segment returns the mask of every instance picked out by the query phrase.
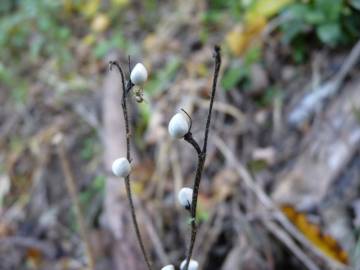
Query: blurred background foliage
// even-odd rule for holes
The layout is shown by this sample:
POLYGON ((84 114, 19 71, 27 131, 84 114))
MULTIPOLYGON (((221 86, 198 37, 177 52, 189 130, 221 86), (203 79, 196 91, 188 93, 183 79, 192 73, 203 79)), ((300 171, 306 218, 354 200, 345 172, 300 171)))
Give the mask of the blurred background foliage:
MULTIPOLYGON (((12 102, 19 107, 26 105, 29 93, 38 87, 45 87, 51 89, 55 95, 61 95, 69 91, 93 91, 101 78, 98 73, 103 71, 102 61, 110 50, 119 49, 130 55, 139 55, 144 47, 152 48, 157 37, 152 34, 160 20, 157 14, 161 13, 163 1, 149 0, 139 3, 128 0, 64 0, 60 1, 46 0, 23 1, 19 0, 2 0, 0 7, 0 80, 5 88, 9 90, 12 102), (126 16, 126 11, 139 9, 135 16, 126 16), (142 39, 143 43, 130 41, 142 39)), ((252 91, 252 74, 254 65, 261 65, 264 56, 262 34, 269 25, 279 36, 281 42, 291 48, 289 56, 296 64, 305 61, 308 56, 308 40, 315 47, 324 46, 334 50, 352 44, 360 37, 360 0, 305 0, 301 1, 289 0, 209 0, 207 8, 200 16, 202 25, 199 34, 199 39, 203 44, 208 42, 210 36, 217 34, 222 37, 223 49, 230 56, 234 56, 227 65, 222 80, 222 87, 226 92, 241 86, 242 91, 252 91)), ((152 73, 145 93, 147 97, 158 96, 166 89, 186 63, 180 57, 172 57, 166 64, 152 73)), ((138 124, 135 134, 135 138, 139 146, 149 120, 150 109, 149 103, 139 105, 142 122, 138 124)), ((272 103, 274 98, 281 95, 281 89, 276 85, 270 85, 256 101, 259 107, 267 106, 272 103)), ((95 139, 91 137, 83 143, 81 154, 82 159, 89 160, 99 152, 94 145, 95 139)), ((196 72, 201 76, 207 76, 207 67, 199 66, 196 72)))
MULTIPOLYGON (((266 46, 269 40, 280 47, 280 54, 273 53, 291 65, 307 64, 313 50, 323 49, 333 52, 347 50, 360 38, 360 0, 214 0, 202 1, 206 6, 196 18, 200 18, 196 30, 188 29, 181 24, 180 12, 172 6, 172 1, 149 0, 143 1, 119 0, 0 0, 0 91, 6 90, 9 94, 11 106, 20 110, 28 105, 30 98, 42 91, 61 98, 50 104, 57 108, 69 105, 61 99, 69 93, 86 96, 89 92, 96 93, 107 69, 106 58, 111 50, 117 50, 124 54, 143 58, 150 71, 150 78, 146 85, 145 100, 157 99, 166 93, 179 74, 189 72, 185 75, 207 79, 211 71, 205 60, 191 61, 186 60, 186 49, 181 46, 188 46, 195 50, 205 44, 220 43, 225 59, 221 85, 226 94, 239 90, 252 101, 256 109, 265 109, 273 105, 275 100, 286 94, 277 76, 271 76, 272 66, 265 71, 266 46), (181 40, 185 34, 197 34, 195 41, 179 45, 171 43, 174 35, 181 40), (161 41, 175 47, 172 52, 162 51, 161 41), (178 19, 181 26, 172 28, 171 18, 178 19), (153 54, 160 59, 151 59, 153 54), (165 32, 169 28, 175 32, 165 32)), ((79 162, 92 172, 89 180, 80 188, 79 199, 83 206, 88 223, 98 225, 102 204, 106 179, 103 172, 96 171, 101 160, 101 144, 94 128, 88 128, 78 133, 79 142, 77 146, 79 162)), ((151 102, 144 102, 137 107, 140 115, 134 134, 135 145, 142 150, 146 150, 146 144, 143 139, 150 121, 152 111, 151 102)), ((22 159, 20 153, 27 152, 25 143, 36 149, 36 140, 20 132, 11 136, 7 148, 12 160, 22 159)), ((0 206, 13 204, 19 194, 23 193, 29 184, 26 180, 28 167, 17 179, 15 192, 4 200, 0 195, 0 206)), ((253 174, 268 166, 267 162, 250 160, 247 164, 253 174)), ((207 220, 210 211, 199 209, 200 220, 207 220)), ((144 190, 143 183, 134 183, 135 194, 144 190)), ((73 213, 67 213, 69 220, 73 222, 71 226, 75 231, 76 225, 72 217, 73 213)), ((0 174, 6 170, 0 163, 0 174)), ((252 106, 249 102, 241 107, 252 106)))
MULTIPOLYGON (((162 1, 150 0, 142 2, 147 13, 141 14, 130 24, 124 21, 124 12, 133 5, 130 0, 113 0, 109 1, 91 0, 65 0, 61 1, 43 0, 22 1, 10 0, 3 0, 0 9, 0 48, 0 79, 7 87, 11 88, 14 101, 19 104, 26 102, 28 82, 36 80, 60 88, 64 84, 70 84, 72 89, 86 89, 90 87, 81 75, 89 76, 92 70, 83 70, 78 57, 73 56, 77 54, 85 58, 85 63, 94 63, 105 56, 108 51, 114 48, 121 48, 129 54, 138 54, 142 44, 129 44, 129 40, 125 35, 123 25, 131 29, 141 29, 143 33, 151 31, 157 19, 155 10, 161 7, 162 1), (39 68, 39 65, 46 65, 48 72, 28 73, 28 68, 39 68), (16 80, 19 76, 23 80, 16 80), (49 79, 48 74, 53 74, 49 79)), ((239 56, 245 54, 244 67, 241 72, 237 72, 238 66, 235 62, 228 67, 223 84, 225 90, 231 89, 240 81, 248 81, 250 67, 255 62, 261 61, 261 47, 248 49, 259 36, 270 20, 278 16, 276 28, 284 43, 291 45, 293 59, 299 63, 307 57, 306 45, 307 40, 313 40, 320 46, 334 48, 351 44, 360 36, 360 0, 307 0, 302 1, 286 0, 210 0, 208 8, 202 15, 203 28, 200 35, 202 41, 206 42, 209 35, 223 24, 229 15, 236 26, 226 34, 225 40, 231 53, 239 56)), ((165 88, 167 79, 178 69, 181 63, 178 59, 174 59, 155 74, 149 87, 150 94, 165 88)))

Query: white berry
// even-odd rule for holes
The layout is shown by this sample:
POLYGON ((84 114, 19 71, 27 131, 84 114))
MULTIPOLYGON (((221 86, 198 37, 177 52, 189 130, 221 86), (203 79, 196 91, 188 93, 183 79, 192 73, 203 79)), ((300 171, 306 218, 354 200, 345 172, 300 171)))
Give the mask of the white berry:
POLYGON ((148 75, 147 71, 145 67, 142 63, 137 63, 132 70, 130 76, 131 82, 136 85, 143 85, 146 81, 148 77, 148 75))
POLYGON ((192 203, 193 189, 186 187, 185 187, 181 189, 178 194, 178 200, 181 206, 182 205, 184 208, 189 209, 190 209, 192 203))
POLYGON ((167 265, 163 267, 162 266, 161 270, 175 270, 174 266, 172 265, 167 265))
POLYGON ((188 133, 190 128, 190 122, 189 118, 182 113, 176 113, 171 119, 168 126, 168 130, 170 135, 174 138, 180 138, 184 137, 184 135, 188 133))
MULTIPOLYGON (((188 270, 196 270, 198 269, 198 265, 199 265, 197 261, 190 259, 189 266, 188 265, 188 270)), ((181 270, 185 269, 186 261, 186 259, 181 263, 180 268, 181 270)))
POLYGON ((112 165, 112 171, 114 174, 115 175, 121 177, 127 177, 129 174, 131 170, 131 166, 129 162, 126 158, 119 158, 115 160, 112 165))

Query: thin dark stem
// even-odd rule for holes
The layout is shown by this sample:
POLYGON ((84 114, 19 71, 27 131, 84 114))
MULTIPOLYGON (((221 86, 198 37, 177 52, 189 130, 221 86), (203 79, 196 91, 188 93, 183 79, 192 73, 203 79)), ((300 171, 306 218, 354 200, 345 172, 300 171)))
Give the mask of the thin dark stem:
POLYGON ((128 57, 128 65, 129 77, 131 73, 131 59, 129 54, 128 57))
MULTIPOLYGON (((125 81, 124 74, 120 66, 117 62, 110 62, 110 70, 114 64, 116 66, 121 76, 122 86, 123 91, 122 92, 122 106, 125 124, 125 132, 126 142, 127 154, 127 158, 131 163, 130 142, 130 129, 128 115, 126 98, 128 93, 130 92, 134 84, 129 80, 125 86, 125 81)), ((152 270, 151 264, 146 252, 144 244, 141 235, 137 220, 137 218, 133 201, 132 196, 131 188, 130 175, 125 178, 125 183, 128 200, 129 202, 132 219, 138 241, 143 255, 146 263, 149 270, 152 270)))
POLYGON ((193 190, 193 195, 191 207, 191 235, 190 244, 186 260, 185 270, 187 270, 189 265, 196 239, 197 231, 196 216, 197 200, 199 189, 201 179, 205 161, 206 154, 205 156, 202 152, 198 156, 198 161, 193 190))
POLYGON ((181 107, 181 111, 182 111, 186 114, 189 119, 190 123, 189 130, 190 132, 192 125, 192 119, 188 113, 183 109, 181 107))
POLYGON ((189 131, 186 135, 185 133, 184 139, 192 145, 196 151, 199 156, 201 153, 201 149, 199 145, 193 137, 191 132, 189 131))
POLYGON ((196 239, 197 231, 196 218, 197 202, 199 189, 201 180, 206 157, 207 145, 211 121, 212 110, 217 87, 217 83, 218 79, 221 62, 220 46, 215 46, 214 50, 215 66, 211 93, 209 109, 206 124, 204 137, 204 141, 202 151, 198 144, 192 136, 190 130, 183 138, 192 145, 195 149, 198 155, 198 161, 193 188, 193 193, 191 209, 191 235, 190 244, 187 256, 184 270, 188 270, 189 264, 192 254, 194 246, 196 239))
MULTIPOLYGON (((131 90, 134 85, 130 79, 127 83, 125 87, 125 79, 124 74, 121 67, 120 66, 116 61, 110 61, 109 63, 109 67, 111 71, 113 66, 115 66, 118 70, 121 75, 122 84, 123 92, 123 98, 122 102, 124 102, 124 95, 126 98, 126 96, 131 90), (124 94, 125 92, 125 96, 124 94)), ((130 61, 129 63, 129 69, 130 67, 130 61)), ((130 60, 130 55, 129 57, 129 62, 130 60)))
POLYGON ((130 177, 128 175, 125 179, 125 183, 127 195, 130 206, 131 214, 133 223, 135 230, 136 235, 142 252, 146 263, 149 270, 152 270, 152 267, 149 259, 146 252, 145 248, 140 231, 137 221, 137 218, 133 201, 132 196, 130 181, 130 177))
POLYGON ((213 79, 211 96, 210 101, 209 109, 207 119, 204 137, 203 148, 203 153, 206 153, 207 149, 208 136, 210 128, 211 119, 213 106, 215 96, 217 87, 217 83, 221 64, 221 58, 220 47, 215 45, 214 50, 215 66, 213 79))

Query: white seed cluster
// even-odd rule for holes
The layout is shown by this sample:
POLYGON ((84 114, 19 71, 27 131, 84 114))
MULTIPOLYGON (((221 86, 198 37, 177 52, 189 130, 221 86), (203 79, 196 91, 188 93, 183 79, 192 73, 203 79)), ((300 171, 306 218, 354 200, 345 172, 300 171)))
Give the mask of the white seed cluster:
POLYGON ((142 63, 137 63, 134 67, 131 72, 130 77, 132 83, 139 86, 143 85, 146 81, 148 77, 148 73, 145 67, 142 63))
POLYGON ((168 126, 168 130, 170 135, 174 138, 180 138, 184 137, 184 135, 188 133, 190 128, 190 119, 182 113, 176 113, 171 119, 168 126))
POLYGON ((126 177, 130 174, 131 168, 131 166, 127 158, 122 157, 115 160, 112 165, 112 171, 114 175, 121 177, 126 177))
MULTIPOLYGON (((189 266, 188 265, 188 270, 198 270, 199 265, 197 261, 190 259, 189 266)), ((186 261, 186 259, 181 263, 180 268, 181 270, 185 269, 186 261)))
POLYGON ((179 191, 178 196, 178 200, 181 206, 182 205, 185 209, 189 209, 191 208, 193 192, 193 189, 186 187, 184 187, 179 191))

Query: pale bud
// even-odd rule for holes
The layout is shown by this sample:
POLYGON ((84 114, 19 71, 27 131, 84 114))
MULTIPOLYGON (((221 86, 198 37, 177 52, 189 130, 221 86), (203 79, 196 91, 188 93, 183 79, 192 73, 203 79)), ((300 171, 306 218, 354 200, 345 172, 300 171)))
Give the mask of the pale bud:
MULTIPOLYGON (((197 261, 190 259, 189 266, 188 265, 188 270, 198 270, 198 267, 199 265, 197 261)), ((186 263, 186 259, 181 263, 180 268, 182 270, 186 269, 185 268, 186 263)))
POLYGON ((174 138, 180 138, 184 137, 184 135, 188 133, 190 128, 190 122, 189 118, 182 113, 176 113, 171 119, 168 126, 168 130, 170 135, 174 138))
POLYGON ((131 170, 131 166, 127 158, 119 158, 115 160, 112 165, 112 171, 114 175, 121 177, 127 177, 129 174, 131 170))
POLYGON ((145 83, 148 77, 148 75, 147 71, 145 67, 142 63, 137 63, 132 70, 130 76, 131 82, 136 85, 141 85, 145 83))
POLYGON ((162 266, 161 270, 175 270, 174 266, 172 265, 167 265, 163 267, 162 266))
POLYGON ((186 209, 190 209, 192 203, 193 189, 186 187, 185 187, 181 189, 178 194, 178 200, 180 204, 181 205, 186 209))

